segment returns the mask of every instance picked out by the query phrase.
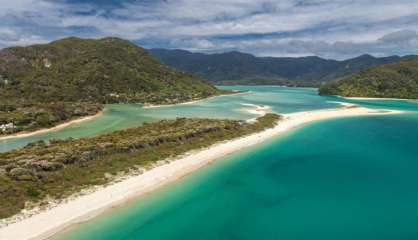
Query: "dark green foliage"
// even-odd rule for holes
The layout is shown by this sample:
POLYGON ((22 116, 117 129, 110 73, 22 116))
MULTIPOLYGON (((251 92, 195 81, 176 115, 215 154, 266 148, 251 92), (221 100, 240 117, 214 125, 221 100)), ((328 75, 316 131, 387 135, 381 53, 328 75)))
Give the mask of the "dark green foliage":
POLYGON ((196 77, 173 69, 162 64, 145 50, 127 41, 116 38, 106 38, 98 40, 93 40, 74 38, 66 38, 48 44, 8 48, 0 50, 0 125, 13 123, 17 128, 10 128, 5 131, 0 131, 0 135, 52 126, 69 119, 96 113, 101 109, 101 104, 108 103, 156 103, 160 104, 181 102, 198 99, 220 94, 219 90, 196 77))
POLYGON ((2 78, 8 80, 8 84, 2 87, 1 96, 15 97, 18 93, 20 98, 29 101, 45 102, 58 101, 85 101, 105 103, 112 102, 156 102, 160 103, 181 101, 210 96, 219 92, 214 88, 194 76, 177 71, 160 63, 145 50, 127 41, 115 38, 106 38, 98 40, 90 40, 74 38, 67 38, 43 45, 36 45, 28 47, 19 47, 0 50, 0 74, 2 78))
POLYGON ((11 134, 23 131, 31 131, 43 128, 48 128, 58 124, 72 119, 96 114, 102 109, 102 105, 98 103, 78 102, 64 102, 21 104, 10 101, 0 102, 0 125, 13 123, 13 127, 8 128, 0 131, 0 136, 3 135, 11 134))
POLYGON ((320 94, 325 95, 337 95, 351 97, 365 97, 388 98, 395 98, 418 99, 418 58, 414 58, 414 59, 402 61, 397 63, 387 65, 377 66, 361 72, 353 76, 322 85, 319 90, 320 94))
POLYGON ((50 196, 56 198, 62 198, 89 186, 107 183, 110 176, 123 172, 125 173, 133 169, 148 168, 159 161, 183 154, 190 150, 209 146, 217 142, 242 136, 256 132, 272 127, 280 120, 280 116, 273 114, 267 114, 254 123, 247 123, 243 121, 232 120, 192 119, 181 118, 174 120, 166 120, 145 124, 141 127, 119 131, 104 135, 90 138, 80 139, 53 140, 48 144, 42 141, 29 144, 25 148, 4 153, 0 153, 0 218, 10 216, 20 211, 24 206, 26 201, 42 201, 43 197, 50 196))
POLYGON ((37 189, 32 186, 28 187, 30 188, 27 188, 26 195, 30 198, 35 198, 39 197, 41 193, 37 189))
POLYGON ((252 55, 238 52, 233 52, 217 54, 211 54, 193 53, 182 50, 151 49, 151 53, 165 63, 176 68, 193 73, 206 79, 215 84, 228 85, 242 84, 243 85, 276 85, 299 86, 319 86, 321 82, 325 82, 353 74, 372 66, 396 62, 409 56, 402 58, 397 57, 375 58, 369 55, 365 55, 355 58, 343 61, 328 60, 317 57, 283 58, 267 57, 256 57, 252 55))

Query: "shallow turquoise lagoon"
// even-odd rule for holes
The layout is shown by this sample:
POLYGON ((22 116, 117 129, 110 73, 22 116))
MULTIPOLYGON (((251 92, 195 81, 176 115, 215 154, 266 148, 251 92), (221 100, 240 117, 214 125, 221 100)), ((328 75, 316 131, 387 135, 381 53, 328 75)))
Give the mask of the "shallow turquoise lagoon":
POLYGON ((271 107, 273 112, 285 113, 326 108, 332 108, 337 106, 333 98, 323 97, 317 96, 317 89, 299 88, 288 88, 268 86, 262 87, 251 87, 236 86, 232 87, 220 87, 224 89, 249 90, 250 92, 243 94, 239 94, 219 97, 197 102, 193 104, 180 105, 167 107, 145 109, 140 105, 136 104, 122 105, 106 105, 103 116, 87 122, 71 126, 61 130, 29 137, 5 140, 0 142, 0 152, 2 152, 25 146, 27 143, 40 140, 47 140, 51 138, 65 138, 72 137, 76 138, 93 136, 109 132, 120 129, 138 126, 144 122, 170 118, 183 117, 218 118, 247 119, 258 117, 245 111, 245 110, 252 107, 244 104, 267 105, 271 107))

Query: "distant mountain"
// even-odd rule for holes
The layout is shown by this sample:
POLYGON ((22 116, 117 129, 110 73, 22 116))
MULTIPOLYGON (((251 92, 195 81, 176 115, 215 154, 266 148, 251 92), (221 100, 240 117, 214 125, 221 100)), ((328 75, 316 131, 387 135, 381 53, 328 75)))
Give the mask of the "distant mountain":
POLYGON ((340 78, 353 74, 372 66, 391 63, 404 59, 397 56, 378 58, 368 55, 364 55, 351 59, 343 61, 330 60, 317 57, 283 58, 271 57, 256 57, 252 55, 235 51, 231 52, 216 54, 210 54, 194 53, 183 50, 151 49, 150 52, 156 57, 166 64, 181 70, 195 74, 215 84, 272 84, 296 86, 319 86, 321 83, 340 78))
POLYGON ((321 86, 319 90, 321 95, 337 95, 351 97, 365 97, 388 98, 395 98, 418 99, 418 57, 415 58, 401 61, 395 63, 372 67, 355 75, 344 78, 340 80, 327 83, 321 86))
POLYGON ((46 44, 23 47, 13 47, 0 50, 0 135, 9 134, 21 131, 26 131, 53 126, 61 122, 77 117, 95 114, 102 108, 102 103, 175 103, 207 97, 221 93, 218 89, 196 76, 176 70, 163 64, 155 58, 146 50, 128 41, 116 38, 106 38, 98 40, 73 38, 67 38, 46 44))

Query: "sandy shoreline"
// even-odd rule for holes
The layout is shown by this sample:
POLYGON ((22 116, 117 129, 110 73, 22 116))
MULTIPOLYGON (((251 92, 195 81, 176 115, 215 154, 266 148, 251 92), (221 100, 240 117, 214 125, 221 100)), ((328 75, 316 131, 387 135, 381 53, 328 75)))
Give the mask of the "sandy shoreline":
POLYGON ((24 132, 6 136, 2 137, 0 137, 0 141, 10 139, 16 138, 20 138, 32 136, 49 132, 60 130, 74 124, 78 124, 84 122, 89 121, 102 115, 104 111, 100 111, 100 112, 94 115, 84 117, 73 120, 66 122, 63 123, 51 128, 42 129, 31 132, 24 132))
POLYGON ((410 101, 418 101, 417 99, 411 99, 395 98, 379 98, 363 97, 347 97, 337 96, 339 97, 352 100, 393 100, 410 101))
POLYGON ((208 100, 215 98, 226 96, 236 95, 241 94, 247 94, 252 92, 250 91, 238 91, 240 92, 235 92, 228 94, 224 94, 213 96, 206 98, 199 99, 185 102, 182 103, 168 104, 155 105, 151 104, 144 105, 143 108, 147 109, 154 108, 171 107, 181 105, 187 105, 192 104, 203 101, 208 100))
POLYGON ((246 103, 244 103, 240 104, 246 107, 241 109, 241 110, 254 115, 257 115, 257 117, 253 118, 247 120, 247 122, 252 123, 250 122, 255 122, 257 118, 258 117, 263 116, 268 113, 271 112, 271 107, 266 105, 258 105, 246 103))
POLYGON ((105 211, 134 198, 143 195, 156 189, 166 184, 174 181, 218 159, 246 148, 260 143, 266 140, 308 123, 316 121, 342 117, 391 114, 402 113, 399 111, 379 110, 375 110, 359 107, 347 106, 342 108, 302 112, 283 115, 284 119, 275 127, 262 132, 236 139, 216 144, 206 149, 193 151, 172 161, 167 164, 154 168, 140 175, 132 176, 116 183, 100 188, 95 191, 65 202, 27 218, 23 218, 0 229, 0 239, 9 240, 32 239, 45 239, 75 224, 85 221, 94 217, 105 211))

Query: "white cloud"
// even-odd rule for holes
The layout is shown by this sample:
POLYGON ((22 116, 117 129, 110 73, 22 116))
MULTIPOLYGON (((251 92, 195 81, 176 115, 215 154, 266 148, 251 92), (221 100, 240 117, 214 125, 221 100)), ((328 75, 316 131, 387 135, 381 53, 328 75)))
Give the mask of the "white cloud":
POLYGON ((175 46, 182 46, 183 49, 194 51, 204 50, 208 50, 215 49, 217 46, 215 44, 208 40, 202 39, 195 38, 191 39, 187 39, 175 40, 171 41, 171 44, 175 46))
POLYGON ((418 53, 414 32, 418 31, 418 5, 416 0, 379 0, 378 4, 375 0, 251 0, 195 0, 131 1, 116 5, 112 8, 104 8, 87 0, 82 4, 72 4, 65 0, 0 0, 0 47, 19 44, 25 44, 72 35, 87 37, 101 37, 110 35, 150 43, 151 48, 153 42, 162 42, 168 47, 185 48, 198 51, 220 51, 233 48, 261 55, 271 54, 280 55, 317 55, 341 58, 348 55, 366 52, 381 55, 400 54, 404 51, 398 49, 401 39, 412 38, 402 42, 402 47, 407 43, 409 53, 418 53))
MULTIPOLYGON (((270 38, 268 39, 235 41, 234 45, 237 50, 256 53, 261 56, 285 56, 290 57, 309 56, 314 55, 326 58, 340 59, 345 59, 355 57, 364 54, 371 54, 375 56, 402 55, 418 54, 418 39, 417 32, 410 30, 402 30, 362 42, 347 41, 326 41, 326 35, 319 38, 270 38)), ((226 42, 225 45, 232 45, 226 42)))

